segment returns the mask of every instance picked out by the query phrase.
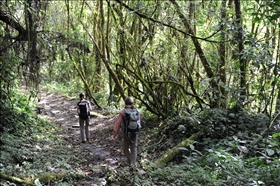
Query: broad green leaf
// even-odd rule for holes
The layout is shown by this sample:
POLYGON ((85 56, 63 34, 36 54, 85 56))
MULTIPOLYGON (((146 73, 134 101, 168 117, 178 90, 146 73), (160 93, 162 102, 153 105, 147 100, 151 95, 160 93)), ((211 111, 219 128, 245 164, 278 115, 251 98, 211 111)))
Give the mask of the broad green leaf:
POLYGON ((42 185, 37 177, 34 182, 36 186, 42 186, 42 185))
POLYGON ((270 156, 271 156, 275 153, 274 150, 270 149, 266 149, 266 151, 269 157, 270 156))
POLYGON ((208 152, 213 153, 214 152, 213 149, 208 149, 208 152))
POLYGON ((183 147, 179 147, 178 149, 180 150, 189 151, 187 148, 183 147))
POLYGON ((273 139, 278 138, 276 137, 280 137, 280 132, 278 133, 276 133, 272 135, 273 139))
POLYGON ((195 148, 191 143, 190 146, 191 150, 194 150, 195 148))

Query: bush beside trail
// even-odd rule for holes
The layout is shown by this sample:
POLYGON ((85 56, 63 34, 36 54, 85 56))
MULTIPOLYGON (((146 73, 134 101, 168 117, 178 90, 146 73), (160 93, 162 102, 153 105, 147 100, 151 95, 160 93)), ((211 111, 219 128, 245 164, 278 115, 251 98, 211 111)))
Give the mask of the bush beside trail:
POLYGON ((22 95, 17 95, 12 98, 16 104, 11 108, 1 103, 1 135, 0 139, 1 145, 1 185, 8 185, 12 183, 20 183, 30 185, 34 184, 89 185, 209 185, 277 185, 280 181, 279 143, 280 139, 278 125, 270 125, 273 127, 268 130, 269 120, 264 114, 254 114, 243 111, 236 113, 231 113, 220 110, 210 110, 194 115, 180 116, 164 120, 150 119, 143 114, 142 128, 139 143, 138 165, 133 169, 123 164, 125 160, 121 150, 122 144, 121 139, 113 143, 111 139, 113 125, 116 115, 111 109, 97 110, 91 121, 91 136, 90 143, 81 145, 79 138, 79 128, 74 128, 77 124, 77 119, 75 115, 75 108, 76 100, 50 93, 42 95, 39 115, 35 105, 22 95), (176 152, 173 157, 164 163, 154 164, 169 151, 176 146, 176 152), (185 146, 179 144, 198 131, 204 132, 185 146))

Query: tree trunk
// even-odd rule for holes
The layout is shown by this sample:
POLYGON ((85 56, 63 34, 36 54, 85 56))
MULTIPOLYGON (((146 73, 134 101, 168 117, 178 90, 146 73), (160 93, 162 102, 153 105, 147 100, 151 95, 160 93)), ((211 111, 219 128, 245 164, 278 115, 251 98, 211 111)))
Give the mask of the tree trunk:
MULTIPOLYGON (((123 87, 122 87, 118 77, 112 68, 111 68, 109 59, 105 57, 107 56, 103 53, 102 52, 99 47, 95 39, 96 38, 94 38, 90 35, 89 35, 93 43, 96 48, 96 53, 97 51, 100 56, 104 64, 108 71, 108 72, 114 81, 116 85, 116 87, 118 90, 122 98, 125 99, 126 97, 123 87)), ((88 32, 88 31, 84 24, 81 22, 82 25, 84 29, 88 32)))
MULTIPOLYGON (((276 89, 278 89, 278 90, 276 94, 277 94, 277 98, 275 108, 276 113, 278 111, 280 111, 280 83, 278 79, 277 84, 276 89)), ((280 62, 280 30, 278 30, 278 36, 277 47, 276 56, 277 56, 276 60, 279 66, 280 62)), ((277 69, 276 67, 278 66, 275 66, 274 75, 277 76, 277 69)), ((278 74, 278 78, 279 78, 279 72, 278 74)))
MULTIPOLYGON (((218 93, 218 86, 215 80, 214 81, 214 76, 213 72, 209 63, 198 40, 195 36, 195 32, 194 31, 191 27, 188 20, 182 12, 180 7, 176 1, 175 0, 171 0, 171 2, 174 6, 179 16, 182 21, 187 32, 188 33, 191 35, 191 38, 195 47, 196 52, 198 55, 201 61, 206 73, 208 78, 210 79, 210 83, 212 90, 213 95, 212 96, 214 99, 215 100, 217 96, 216 96, 218 93)), ((210 105, 211 107, 215 107, 216 105, 215 101, 209 101, 211 102, 210 105)))
POLYGON ((243 41, 243 37, 242 18, 241 9, 240 0, 234 0, 235 4, 236 23, 237 29, 238 29, 237 32, 238 50, 239 61, 240 65, 240 90, 241 88, 240 97, 240 101, 243 102, 245 101, 246 97, 246 86, 247 88, 246 81, 246 61, 242 54, 244 48, 243 41))
MULTIPOLYGON (((103 30, 105 30, 104 25, 105 24, 104 19, 104 13, 103 0, 101 0, 98 2, 99 6, 99 10, 100 20, 99 18, 97 25, 100 30, 101 31, 97 32, 97 27, 95 32, 98 33, 96 38, 99 38, 97 42, 98 42, 98 45, 103 54, 106 55, 105 52, 105 43, 107 43, 105 40, 103 30)), ((100 75, 100 77, 103 76, 102 73, 102 61, 98 52, 95 52, 96 64, 96 73, 100 75)), ((95 81, 95 85, 96 83, 97 85, 95 89, 97 90, 95 91, 100 91, 101 87, 103 88, 106 86, 104 86, 105 84, 103 83, 99 80, 100 81, 95 81), (100 88, 97 88, 98 87, 100 88)), ((108 16, 107 19, 109 19, 108 16)), ((101 78, 97 78, 99 79, 101 78)))
POLYGON ((87 93, 94 102, 98 108, 102 108, 95 99, 92 94, 91 91, 90 87, 87 82, 81 71, 79 69, 75 62, 73 61, 74 66, 83 82, 85 86, 87 93))
MULTIPOLYGON (((226 94, 225 86, 226 84, 226 66, 225 68, 226 62, 226 44, 225 42, 221 42, 220 45, 220 54, 219 52, 220 58, 220 63, 218 67, 218 73, 220 77, 219 77, 222 83, 222 87, 221 85, 220 88, 222 96, 226 98, 227 97, 226 94)), ((226 18, 226 0, 224 0, 222 1, 221 14, 221 24, 220 22, 221 28, 221 41, 225 41, 226 39, 225 31, 225 27, 226 23, 225 24, 226 18)), ((227 100, 225 100, 221 103, 223 107, 224 105, 225 107, 225 101, 227 100)))

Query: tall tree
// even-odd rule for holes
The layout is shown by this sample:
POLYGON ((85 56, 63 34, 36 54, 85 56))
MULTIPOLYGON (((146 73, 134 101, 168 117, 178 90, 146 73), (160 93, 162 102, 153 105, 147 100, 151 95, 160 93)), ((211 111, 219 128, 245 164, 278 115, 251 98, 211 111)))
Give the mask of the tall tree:
POLYGON ((243 55, 244 46, 243 45, 244 40, 243 39, 243 28, 242 17, 240 0, 234 0, 235 7, 236 25, 237 29, 236 32, 236 38, 238 45, 238 52, 240 67, 240 90, 241 88, 240 95, 240 101, 242 102, 246 100, 246 94, 247 96, 246 89, 247 85, 246 78, 246 65, 247 67, 246 61, 243 55))
MULTIPOLYGON (((226 78, 227 80, 226 73, 226 42, 221 42, 220 45, 219 49, 220 63, 219 63, 217 72, 219 75, 219 77, 221 84, 220 88, 221 94, 224 98, 222 105, 225 106, 225 102, 227 95, 226 88, 226 78)), ((220 11, 221 11, 220 29, 221 31, 220 38, 221 36, 221 41, 226 41, 226 33, 225 35, 226 29, 227 19, 226 4, 226 0, 222 0, 220 11)))

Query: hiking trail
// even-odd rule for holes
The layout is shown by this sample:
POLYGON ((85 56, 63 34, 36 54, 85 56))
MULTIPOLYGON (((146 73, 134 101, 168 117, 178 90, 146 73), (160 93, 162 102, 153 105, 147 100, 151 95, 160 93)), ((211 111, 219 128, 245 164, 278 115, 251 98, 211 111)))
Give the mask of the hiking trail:
POLYGON ((101 112, 92 104, 93 111, 100 114, 98 117, 91 117, 90 122, 90 140, 85 143, 81 143, 80 135, 80 131, 76 106, 79 99, 71 99, 52 93, 41 92, 41 100, 37 104, 38 113, 46 117, 63 129, 63 133, 59 137, 65 140, 65 144, 72 144, 72 147, 80 149, 79 157, 86 160, 78 167, 84 172, 86 172, 86 177, 82 180, 75 182, 76 186, 84 185, 89 186, 97 186, 106 185, 105 174, 106 176, 106 170, 111 169, 116 169, 120 164, 120 163, 125 161, 121 149, 121 140, 112 141, 112 132, 113 126, 116 116, 108 115, 101 115, 101 112))

